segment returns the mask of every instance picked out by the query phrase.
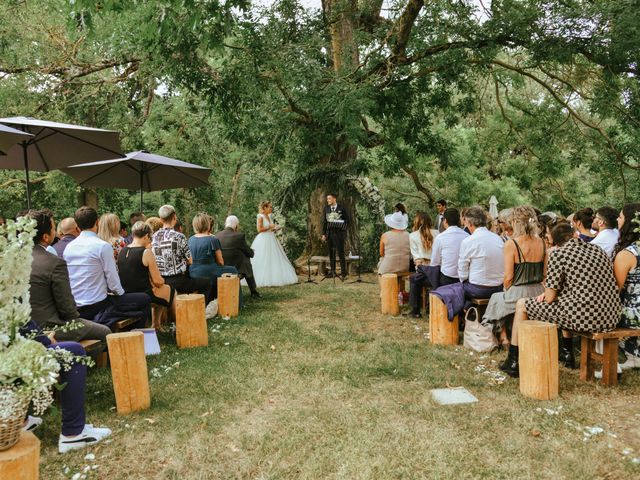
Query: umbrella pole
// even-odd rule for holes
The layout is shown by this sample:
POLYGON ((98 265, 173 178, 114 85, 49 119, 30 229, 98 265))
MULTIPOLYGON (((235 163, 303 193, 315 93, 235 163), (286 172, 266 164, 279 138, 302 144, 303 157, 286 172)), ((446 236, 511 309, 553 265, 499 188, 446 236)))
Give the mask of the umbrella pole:
POLYGON ((140 212, 143 213, 143 174, 141 171, 140 176, 140 212))
POLYGON ((27 207, 30 211, 31 208, 30 188, 29 169, 28 162, 27 145, 27 141, 22 142, 23 154, 24 165, 26 176, 26 185, 27 207))

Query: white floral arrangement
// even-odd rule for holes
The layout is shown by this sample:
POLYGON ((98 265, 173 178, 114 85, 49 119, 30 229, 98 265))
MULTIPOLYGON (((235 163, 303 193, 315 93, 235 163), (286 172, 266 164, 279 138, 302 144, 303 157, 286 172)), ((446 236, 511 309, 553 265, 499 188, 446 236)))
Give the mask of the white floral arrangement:
POLYGON ((371 181, 368 177, 362 176, 354 176, 352 175, 347 177, 352 186, 357 190, 361 197, 369 207, 373 211, 377 213, 381 221, 385 215, 385 202, 379 190, 371 181))
POLYGON ((286 219, 283 214, 279 206, 273 206, 272 214, 270 215, 272 223, 276 225, 277 227, 274 233, 276 237, 279 241, 286 253, 287 251, 287 242, 286 235, 284 227, 286 226, 286 219))
MULTIPOLYGON (((16 221, 8 220, 6 225, 0 225, 0 420, 6 420, 16 412, 16 407, 31 402, 36 414, 42 414, 52 402, 53 387, 57 384, 60 370, 68 370, 77 359, 71 352, 58 348, 48 349, 42 344, 20 334, 19 329, 30 320, 31 310, 29 300, 29 290, 30 268, 32 261, 33 240, 36 222, 28 217, 21 217, 16 221)), ((90 362, 83 360, 85 364, 90 362)))

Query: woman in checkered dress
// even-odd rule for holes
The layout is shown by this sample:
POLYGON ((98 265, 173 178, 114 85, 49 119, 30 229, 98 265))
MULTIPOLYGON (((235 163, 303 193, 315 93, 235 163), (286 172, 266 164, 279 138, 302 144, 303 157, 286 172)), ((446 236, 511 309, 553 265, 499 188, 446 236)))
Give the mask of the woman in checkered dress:
MULTIPOLYGON (((599 332, 610 331, 616 327, 620 318, 620 301, 611 262, 606 254, 600 247, 575 239, 573 229, 569 224, 563 223, 553 228, 551 232, 554 243, 557 247, 550 252, 545 283, 545 293, 537 297, 520 300, 518 303, 512 336, 512 343, 507 361, 500 367, 512 376, 518 376, 518 326, 521 321, 529 319, 555 323, 561 329, 585 332, 599 332)), ((573 359, 570 337, 563 338, 562 350, 573 359)))

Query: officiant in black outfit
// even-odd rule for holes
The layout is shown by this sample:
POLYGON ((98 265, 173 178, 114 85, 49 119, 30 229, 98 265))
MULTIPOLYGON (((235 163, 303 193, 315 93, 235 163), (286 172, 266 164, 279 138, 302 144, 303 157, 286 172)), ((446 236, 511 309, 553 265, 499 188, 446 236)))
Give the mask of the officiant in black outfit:
POLYGON ((323 233, 322 240, 328 241, 331 271, 328 276, 334 276, 336 272, 336 251, 340 261, 342 278, 346 277, 347 271, 344 245, 347 233, 349 220, 348 213, 342 206, 337 203, 337 199, 335 194, 327 194, 326 198, 327 204, 324 209, 323 233))

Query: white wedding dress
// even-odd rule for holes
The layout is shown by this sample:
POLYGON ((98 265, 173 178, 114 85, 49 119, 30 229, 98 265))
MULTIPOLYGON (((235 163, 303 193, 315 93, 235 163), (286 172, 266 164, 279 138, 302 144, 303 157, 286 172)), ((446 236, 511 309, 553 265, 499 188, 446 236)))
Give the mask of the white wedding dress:
MULTIPOLYGON (((298 283, 298 278, 294 268, 291 264, 273 231, 265 231, 257 234, 251 246, 255 253, 253 258, 250 258, 257 287, 268 287, 289 285, 298 283)), ((269 227, 272 223, 269 215, 258 214, 258 218, 262 218, 263 227, 269 227)))

